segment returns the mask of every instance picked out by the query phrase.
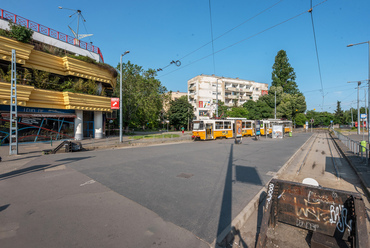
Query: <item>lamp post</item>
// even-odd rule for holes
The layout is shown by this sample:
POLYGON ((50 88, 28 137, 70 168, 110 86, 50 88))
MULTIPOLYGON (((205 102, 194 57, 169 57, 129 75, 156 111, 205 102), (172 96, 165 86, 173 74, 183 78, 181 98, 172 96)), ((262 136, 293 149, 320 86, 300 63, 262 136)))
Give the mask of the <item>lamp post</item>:
POLYGON ((119 132, 120 138, 119 136, 119 141, 121 144, 123 140, 122 133, 122 127, 123 123, 122 110, 122 57, 130 52, 131 51, 127 51, 122 54, 121 53, 120 60, 120 100, 119 104, 120 112, 120 123, 119 132))
MULTIPOLYGON (((367 79, 368 83, 368 106, 370 106, 370 40, 368 41, 354 44, 350 44, 346 46, 349 47, 350 47, 363 44, 368 43, 368 81, 367 79)), ((368 128, 368 143, 370 143, 370 128, 368 128)), ((367 116, 367 123, 369 123, 369 116, 367 116)))

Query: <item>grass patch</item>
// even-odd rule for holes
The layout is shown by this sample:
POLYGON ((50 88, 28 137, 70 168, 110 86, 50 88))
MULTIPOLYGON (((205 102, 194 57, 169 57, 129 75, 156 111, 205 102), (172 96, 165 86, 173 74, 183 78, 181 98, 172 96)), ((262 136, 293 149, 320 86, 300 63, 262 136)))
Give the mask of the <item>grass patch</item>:
POLYGON ((130 136, 129 139, 139 140, 137 139, 152 139, 169 138, 173 138, 180 137, 180 135, 176 134, 163 134, 165 135, 157 134, 155 134, 150 135, 146 135, 130 136))

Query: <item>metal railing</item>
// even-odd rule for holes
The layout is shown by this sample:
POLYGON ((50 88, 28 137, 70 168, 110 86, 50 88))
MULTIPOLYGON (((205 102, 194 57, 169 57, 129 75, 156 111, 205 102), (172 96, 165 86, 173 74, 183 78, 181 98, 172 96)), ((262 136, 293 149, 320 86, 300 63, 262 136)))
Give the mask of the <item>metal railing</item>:
POLYGON ((362 162, 367 163, 368 166, 369 164, 369 150, 366 146, 362 146, 360 142, 356 141, 353 140, 337 131, 333 129, 331 129, 339 140, 341 140, 342 143, 345 144, 348 149, 355 155, 359 157, 361 157, 362 162))
POLYGON ((73 45, 77 46, 83 49, 99 54, 101 58, 102 62, 104 62, 103 56, 99 47, 95 46, 90 43, 78 40, 73 37, 52 29, 45 26, 24 18, 5 10, 0 9, 0 18, 4 20, 12 21, 12 22, 17 24, 28 28, 34 31, 67 43, 73 45))

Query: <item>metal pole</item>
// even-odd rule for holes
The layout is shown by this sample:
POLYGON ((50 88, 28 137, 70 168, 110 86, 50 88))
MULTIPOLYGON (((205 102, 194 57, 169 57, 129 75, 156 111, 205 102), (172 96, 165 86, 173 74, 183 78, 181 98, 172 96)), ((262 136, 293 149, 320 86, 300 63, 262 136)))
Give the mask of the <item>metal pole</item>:
MULTIPOLYGON (((368 55, 369 53, 368 60, 368 107, 370 107, 370 41, 366 42, 368 43, 368 55)), ((370 142, 370 127, 369 122, 370 118, 368 114, 367 119, 368 135, 368 145, 370 142)), ((370 110, 369 113, 370 115, 370 110)))
POLYGON ((119 125, 120 123, 119 132, 119 142, 121 143, 123 142, 122 131, 122 124, 123 120, 122 115, 122 59, 123 55, 121 53, 120 60, 120 103, 119 101, 120 114, 119 125))
POLYGON ((216 117, 218 117, 218 77, 216 80, 216 117))
POLYGON ((125 54, 121 54, 120 59, 120 102, 119 106, 120 110, 120 122, 119 133, 120 137, 119 138, 119 142, 122 143, 123 141, 122 132, 123 124, 122 104, 122 57, 130 52, 131 51, 127 51, 123 53, 125 54))
MULTIPOLYGON (((275 113, 274 117, 276 120, 276 87, 275 90, 275 113)), ((312 126, 310 127, 312 128, 312 126)), ((311 130, 312 133, 312 129, 311 130)))
POLYGON ((362 82, 358 82, 357 99, 357 103, 358 115, 358 119, 357 117, 358 121, 357 122, 358 124, 357 127, 358 125, 357 130, 357 134, 360 135, 360 115, 359 100, 359 91, 361 83, 362 82))
POLYGON ((351 129, 353 126, 353 119, 352 106, 351 107, 351 129))

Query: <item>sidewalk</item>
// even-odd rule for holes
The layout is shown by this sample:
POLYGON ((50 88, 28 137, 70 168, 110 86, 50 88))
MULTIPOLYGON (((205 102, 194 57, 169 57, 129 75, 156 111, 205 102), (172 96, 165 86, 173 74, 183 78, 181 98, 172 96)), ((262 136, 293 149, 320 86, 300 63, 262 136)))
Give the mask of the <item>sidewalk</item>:
MULTIPOLYGON (((100 149, 109 149, 140 146, 145 146, 164 143, 183 142, 191 142, 191 132, 186 132, 183 134, 181 132, 136 132, 135 135, 123 136, 123 142, 119 143, 119 136, 113 136, 100 139, 93 139, 89 138, 77 141, 71 140, 73 142, 82 144, 83 151, 88 151, 100 149), (161 135, 163 136, 149 139, 133 139, 132 136, 149 135, 153 135, 151 134, 161 135), (167 138, 163 135, 169 135, 174 136, 178 135, 181 137, 169 137, 167 138)), ((2 160, 0 164, 0 174, 9 172, 13 170, 21 168, 25 164, 34 159, 41 156, 49 156, 47 155, 43 155, 43 150, 47 150, 54 149, 65 140, 54 141, 31 143, 18 143, 18 155, 9 155, 9 145, 0 146, 0 156, 2 160)), ((57 152, 65 152, 63 147, 57 152)))
MULTIPOLYGON (((345 158, 351 166, 359 178, 368 197, 370 198, 370 167, 366 162, 366 158, 363 160, 351 151, 350 150, 345 144, 340 141, 337 137, 333 136, 334 140, 340 149, 340 150, 343 154, 345 158)), ((353 140, 358 141, 362 140, 362 133, 361 135, 355 134, 349 134, 351 135, 346 135, 353 140)))

